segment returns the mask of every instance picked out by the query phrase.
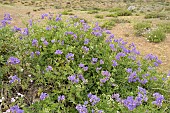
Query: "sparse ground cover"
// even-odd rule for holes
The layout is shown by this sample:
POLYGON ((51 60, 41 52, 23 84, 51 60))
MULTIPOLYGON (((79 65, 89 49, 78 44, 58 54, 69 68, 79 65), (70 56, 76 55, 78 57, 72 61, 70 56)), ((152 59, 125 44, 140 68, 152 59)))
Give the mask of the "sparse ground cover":
POLYGON ((1 110, 5 111, 9 109, 18 110, 20 108, 29 113, 34 112, 42 113, 55 112, 73 113, 77 112, 81 113, 94 112, 116 113, 117 112, 157 112, 162 113, 170 111, 169 101, 169 74, 167 74, 170 68, 170 62, 169 58, 170 54, 169 16, 168 3, 155 3, 151 2, 145 4, 117 2, 117 4, 111 2, 107 3, 103 1, 99 2, 93 1, 72 1, 68 2, 64 1, 39 1, 16 1, 14 0, 12 4, 7 1, 1 1, 0 14, 0 19, 3 20, 6 13, 11 13, 12 21, 8 18, 11 23, 9 27, 1 28, 1 56, 0 60, 1 72, 1 110), (167 16, 155 17, 145 19, 146 15, 154 13, 156 10, 167 16), (149 36, 152 37, 159 37, 161 43, 152 43, 147 41, 149 36), (126 11, 130 5, 137 7, 132 11, 126 11), (117 7, 123 7, 127 15, 122 14, 118 15, 122 9, 117 7), (138 33, 145 32, 146 34, 137 36, 135 30, 139 30, 138 33), (18 26, 12 32, 10 26, 18 26), (110 29, 110 32, 106 30, 102 30, 100 27, 110 29), (63 14, 61 21, 59 14, 63 14), (97 11, 94 13, 87 13, 91 11, 97 11), (158 58, 150 54, 152 53, 158 57, 158 58), (144 31, 149 29, 151 32, 144 31), (138 55, 138 49, 141 55, 138 55), (115 8, 111 7, 110 5, 115 6, 115 8), (49 21, 50 17, 53 20, 49 21), (20 32, 19 28, 23 29, 20 32), (158 29, 161 31, 154 31, 158 29), (41 46, 40 49, 36 47, 41 46), (125 43, 127 40, 128 44, 125 43), (20 7, 15 6, 20 5, 20 7), (18 107, 13 105, 18 105, 18 107))

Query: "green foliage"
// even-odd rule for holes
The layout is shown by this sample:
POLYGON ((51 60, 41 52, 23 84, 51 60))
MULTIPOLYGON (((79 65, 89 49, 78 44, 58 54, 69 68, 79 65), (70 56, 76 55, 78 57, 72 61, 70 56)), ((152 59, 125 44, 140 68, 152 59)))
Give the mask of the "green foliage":
POLYGON ((72 11, 66 10, 64 11, 60 14, 65 15, 74 15, 74 13, 70 12, 72 11))
POLYGON ((99 12, 96 10, 90 10, 92 11, 88 11, 87 14, 95 14, 99 12))
POLYGON ((113 26, 115 26, 115 21, 111 20, 107 20, 109 21, 105 21, 102 25, 102 26, 100 27, 105 28, 109 30, 112 29, 113 26))
POLYGON ((149 13, 145 15, 145 19, 156 18, 163 18, 167 17, 166 14, 162 13, 154 12, 150 13, 149 13))
POLYGON ((114 12, 121 11, 123 9, 121 8, 113 8, 108 11, 110 12, 114 12))
POLYGON ((130 23, 130 21, 125 19, 113 18, 112 21, 114 21, 116 23, 130 23))
POLYGON ((131 16, 132 14, 132 12, 128 10, 119 10, 121 11, 117 11, 116 14, 119 16, 131 16))
POLYGON ((147 34, 147 39, 151 42, 158 43, 164 40, 166 37, 165 33, 160 29, 155 29, 157 30, 154 30, 147 34))
POLYGON ((105 17, 102 15, 95 15, 95 18, 103 19, 105 17))
POLYGON ((136 36, 144 36, 145 32, 151 28, 151 23, 147 22, 142 22, 138 23, 134 25, 135 33, 136 36))
POLYGON ((170 22, 166 22, 168 23, 164 23, 158 24, 159 29, 162 29, 164 31, 162 32, 169 33, 170 33, 170 22))
MULTIPOLYGON (((82 19, 74 17, 69 18, 66 22, 61 20, 61 17, 56 16, 50 20, 42 19, 43 25, 36 22, 31 26, 27 24, 29 34, 24 34, 20 31, 16 32, 7 27, 0 28, 0 75, 2 84, 1 85, 2 90, 1 94, 5 99, 1 105, 6 107, 1 110, 4 112, 12 106, 17 105, 27 113, 78 113, 76 106, 80 104, 83 105, 85 101, 88 101, 86 107, 89 112, 93 111, 103 110, 104 113, 127 112, 141 113, 147 111, 153 113, 167 111, 169 110, 168 106, 170 97, 168 92, 169 88, 169 81, 167 80, 163 81, 161 77, 167 77, 164 73, 157 73, 155 63, 161 63, 155 56, 150 57, 153 59, 146 59, 139 55, 134 44, 127 45, 123 40, 114 38, 114 35, 103 29, 97 23, 91 26, 86 23, 82 19), (131 111, 121 102, 119 102, 112 98, 112 94, 119 93, 121 100, 123 100, 130 96, 136 97, 139 91, 137 87, 144 87, 147 91, 148 101, 144 102, 137 106, 131 111), (165 99, 163 102, 162 106, 153 105, 152 103, 155 99, 152 94, 158 92, 163 95, 165 99), (11 64, 8 60, 11 55, 19 59, 21 63, 15 64, 11 64), (92 106, 92 101, 94 98, 90 99, 89 93, 93 94, 93 97, 97 97, 101 99, 92 106), (12 83, 8 83, 12 78, 9 77, 16 75, 21 81, 15 81, 12 83), (43 91, 49 95, 44 100, 39 98, 43 91), (61 101, 58 97, 63 94, 66 97, 61 101), (61 50, 63 53, 56 53, 56 50, 61 50), (132 82, 130 79, 135 79, 138 78, 138 80, 132 82), (133 73, 137 73, 135 77, 131 77, 133 73), (15 102, 11 102, 11 98, 15 98, 15 102), (69 80, 72 74, 74 80, 69 80), (24 94, 24 97, 20 96, 18 93, 24 94), (142 83, 143 79, 147 81, 146 83, 142 83), (47 69, 50 65, 52 69, 47 69), (126 70, 130 68, 132 72, 126 70), (39 50, 40 54, 35 53, 39 50), (93 60, 97 57, 97 61, 93 60), (157 80, 153 80, 153 78, 157 78, 157 80), (70 52, 72 55, 68 56, 70 52), (81 63, 85 65, 80 66, 81 63), (76 74, 76 81, 75 77, 76 74)), ((106 23, 104 28, 114 25, 114 21, 106 23)))
POLYGON ((115 14, 107 14, 106 17, 116 17, 118 16, 114 13, 115 14))

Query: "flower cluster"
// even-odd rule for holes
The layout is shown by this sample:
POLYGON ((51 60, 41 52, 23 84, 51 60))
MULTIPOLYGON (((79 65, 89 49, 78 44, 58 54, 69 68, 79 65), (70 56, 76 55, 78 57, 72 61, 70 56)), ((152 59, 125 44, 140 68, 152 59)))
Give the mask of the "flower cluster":
POLYGON ((78 104, 76 107, 76 108, 79 112, 80 113, 88 113, 88 111, 86 105, 84 105, 78 104))
POLYGON ((21 63, 20 62, 20 60, 19 59, 14 57, 10 57, 7 62, 13 65, 21 63))
POLYGON ((40 96, 40 100, 44 100, 47 96, 48 98, 48 94, 46 93, 45 93, 42 92, 40 96))
POLYGON ((88 70, 88 66, 83 65, 85 64, 80 63, 79 66, 79 67, 83 68, 84 71, 87 71, 88 70))
POLYGON ((18 105, 17 105, 10 107, 10 108, 9 112, 16 113, 24 113, 24 110, 20 109, 18 105))
POLYGON ((65 100, 65 96, 64 95, 60 95, 59 97, 58 95, 58 102, 61 101, 65 100))
POLYGON ((86 82, 86 81, 82 74, 76 74, 78 75, 75 74, 70 76, 69 75, 68 80, 70 80, 74 85, 74 83, 78 83, 80 79, 81 80, 84 82, 86 82))
POLYGON ((153 96, 154 96, 156 100, 151 103, 154 104, 160 107, 161 105, 162 107, 162 103, 164 99, 164 96, 158 93, 154 93, 153 96))
POLYGON ((21 81, 20 77, 19 79, 17 75, 12 76, 10 78, 12 79, 8 82, 10 83, 14 83, 16 81, 20 82, 21 81))
POLYGON ((102 71, 101 74, 106 77, 101 79, 100 78, 101 85, 107 81, 109 80, 111 75, 109 71, 102 71))
POLYGON ((90 100, 89 101, 91 102, 92 106, 96 105, 100 100, 101 99, 97 97, 97 96, 90 93, 89 92, 88 97, 90 100))

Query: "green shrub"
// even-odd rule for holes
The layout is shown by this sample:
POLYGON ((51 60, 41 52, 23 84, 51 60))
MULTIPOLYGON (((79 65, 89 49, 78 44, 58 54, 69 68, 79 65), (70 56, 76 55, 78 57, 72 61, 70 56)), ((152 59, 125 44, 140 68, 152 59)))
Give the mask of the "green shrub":
POLYGON ((154 18, 166 18, 166 15, 164 13, 160 13, 156 12, 158 13, 154 12, 152 13, 150 13, 145 15, 145 19, 154 18))
POLYGON ((105 17, 102 15, 95 15, 95 18, 103 19, 105 17))
POLYGON ((107 20, 109 21, 104 22, 101 27, 104 28, 108 29, 108 30, 112 29, 113 26, 115 26, 115 21, 111 20, 107 20))
POLYGON ((117 17, 117 14, 113 13, 115 14, 107 14, 106 17, 117 17))
POLYGON ((116 14, 119 16, 131 16, 132 14, 132 12, 128 10, 119 10, 121 11, 117 11, 116 14))
POLYGON ((114 12, 121 11, 123 9, 121 8, 113 8, 108 10, 110 11, 108 12, 114 12))
POLYGON ((90 10, 92 11, 88 11, 87 14, 95 14, 99 12, 96 10, 90 10))
POLYGON ((147 22, 142 22, 138 23, 134 25, 135 33, 136 36, 144 36, 145 32, 151 28, 151 23, 147 22))
POLYGON ((116 23, 130 23, 130 21, 125 19, 124 19, 115 18, 111 20, 114 21, 116 23))
POLYGON ((147 34, 147 39, 151 42, 158 43, 164 40, 166 37, 165 33, 160 29, 155 29, 157 30, 154 30, 147 34))
POLYGON ((27 28, 18 31, 12 30, 8 27, 1 27, 0 30, 0 61, 0 65, 1 97, 3 97, 1 105, 5 107, 0 111, 4 112, 10 108, 12 113, 20 110, 18 109, 23 109, 25 113, 77 113, 83 110, 87 113, 92 111, 97 112, 101 110, 105 113, 127 112, 138 113, 150 112, 151 113, 163 113, 169 111, 169 103, 170 99, 169 90, 169 81, 166 79, 162 80, 162 77, 167 78, 169 77, 165 74, 156 72, 157 67, 161 62, 155 55, 150 54, 145 57, 140 56, 138 51, 133 43, 128 45, 121 39, 115 37, 108 31, 101 28, 97 23, 91 26, 87 23, 74 17, 69 18, 67 22, 63 21, 61 16, 56 16, 50 20, 47 18, 42 18, 41 22, 45 22, 42 24, 36 22, 28 24, 27 28))
POLYGON ((64 11, 60 14, 65 15, 74 15, 74 13, 72 13, 68 10, 69 11, 66 10, 64 11))
POLYGON ((158 24, 159 29, 161 29, 166 33, 170 33, 170 22, 166 22, 168 23, 164 23, 158 24))

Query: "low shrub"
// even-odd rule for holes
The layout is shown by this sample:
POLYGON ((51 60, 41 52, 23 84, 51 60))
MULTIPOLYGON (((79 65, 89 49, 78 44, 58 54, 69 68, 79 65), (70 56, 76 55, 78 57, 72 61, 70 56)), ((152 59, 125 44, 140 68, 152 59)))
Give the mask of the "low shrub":
POLYGON ((103 19, 105 17, 102 15, 95 15, 95 18, 103 19))
POLYGON ((116 12, 117 16, 131 16, 132 14, 132 12, 128 10, 121 10, 116 12))
POLYGON ((64 10, 66 11, 64 11, 60 14, 65 15, 73 15, 75 14, 70 11, 64 10))
POLYGON ((149 13, 145 15, 145 19, 156 18, 166 18, 167 16, 163 13, 157 13, 159 12, 155 13, 157 12, 151 12, 153 13, 149 13))
POLYGON ((161 29, 166 33, 170 33, 170 22, 166 22, 168 23, 164 23, 158 24, 159 29, 161 29))
POLYGON ((113 13, 115 14, 107 14, 106 17, 117 17, 117 14, 113 13))
POLYGON ((90 10, 92 11, 88 11, 87 14, 95 14, 99 12, 96 10, 90 10))
POLYGON ((115 21, 111 20, 107 20, 109 21, 104 22, 101 27, 104 28, 108 29, 109 30, 113 28, 114 25, 115 27, 115 21))
POLYGON ((147 22, 141 22, 139 23, 138 23, 134 25, 135 33, 136 36, 144 36, 147 30, 148 31, 151 27, 151 23, 147 22))
POLYGON ((122 10, 122 8, 120 8, 116 7, 116 8, 109 9, 109 12, 116 12, 122 10))
POLYGON ((147 39, 151 42, 158 43, 164 40, 166 37, 165 33, 160 29, 155 29, 157 30, 154 30, 147 34, 147 39))
POLYGON ((123 39, 115 38, 113 34, 110 31, 102 29, 97 23, 91 26, 83 20, 78 21, 75 16, 68 19, 67 22, 62 20, 61 14, 51 18, 51 15, 43 14, 42 24, 35 21, 30 21, 26 28, 19 28, 15 26, 12 30, 6 24, 11 21, 10 15, 6 15, 0 29, 0 53, 0 60, 1 94, 1 100, 2 112, 8 111, 13 113, 17 112, 24 113, 81 113, 94 112, 103 113, 130 112, 134 113, 153 112, 160 112, 161 113, 169 111, 169 103, 170 99, 169 90, 169 82, 167 79, 170 75, 170 74, 158 73, 155 68, 160 65, 161 61, 157 57, 152 54, 148 54, 144 58, 142 57, 134 44, 128 44, 123 39))
POLYGON ((113 18, 112 21, 114 21, 116 23, 132 23, 130 21, 125 19, 113 18))

